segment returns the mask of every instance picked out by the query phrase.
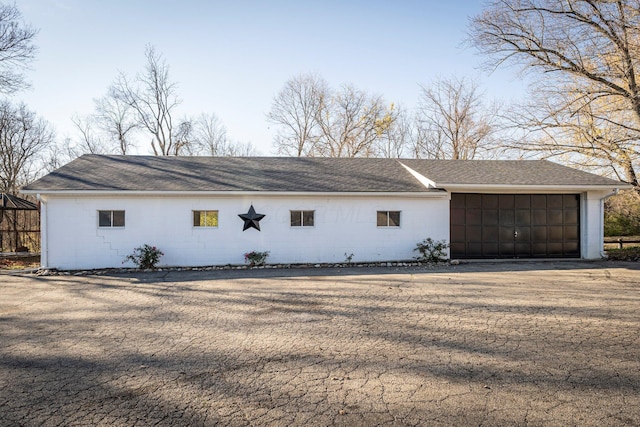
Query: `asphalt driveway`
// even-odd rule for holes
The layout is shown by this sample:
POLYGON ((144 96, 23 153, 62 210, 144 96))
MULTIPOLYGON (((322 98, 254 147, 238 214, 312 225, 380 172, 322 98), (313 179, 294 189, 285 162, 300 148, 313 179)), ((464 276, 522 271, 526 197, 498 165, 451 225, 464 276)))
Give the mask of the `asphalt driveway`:
POLYGON ((640 424, 640 265, 636 263, 530 263, 468 264, 434 269, 404 268, 162 272, 104 276, 0 276, 0 425, 165 425, 542 425, 616 426, 640 424))

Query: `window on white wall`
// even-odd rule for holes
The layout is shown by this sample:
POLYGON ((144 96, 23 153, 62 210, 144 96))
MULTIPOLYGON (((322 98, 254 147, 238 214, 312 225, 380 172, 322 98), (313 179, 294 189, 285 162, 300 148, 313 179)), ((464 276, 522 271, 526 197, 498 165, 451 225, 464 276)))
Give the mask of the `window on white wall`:
POLYGON ((193 210, 193 227, 218 227, 218 210, 193 210))
POLYGON ((400 211, 377 211, 377 227, 400 227, 400 211))
POLYGON ((314 227, 314 217, 315 211, 311 210, 290 210, 291 218, 291 227, 314 227))
POLYGON ((125 210, 102 210, 98 212, 98 223, 99 227, 125 227, 125 210))

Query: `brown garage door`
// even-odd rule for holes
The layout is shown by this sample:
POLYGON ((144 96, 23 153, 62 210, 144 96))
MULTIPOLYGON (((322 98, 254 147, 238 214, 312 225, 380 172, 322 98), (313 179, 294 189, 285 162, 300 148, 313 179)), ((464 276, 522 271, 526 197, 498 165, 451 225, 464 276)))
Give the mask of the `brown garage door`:
POLYGON ((451 234, 451 258, 537 258, 548 257, 555 258, 580 257, 579 194, 491 194, 453 193, 451 199, 450 220, 451 234))

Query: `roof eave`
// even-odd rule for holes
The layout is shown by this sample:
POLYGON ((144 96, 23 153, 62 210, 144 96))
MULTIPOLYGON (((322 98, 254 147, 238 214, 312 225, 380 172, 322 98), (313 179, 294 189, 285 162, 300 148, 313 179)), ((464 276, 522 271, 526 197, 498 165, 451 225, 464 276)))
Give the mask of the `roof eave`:
POLYGON ((451 192, 455 191, 460 192, 502 192, 525 193, 563 193, 574 192, 597 191, 605 191, 615 189, 629 189, 633 188, 631 185, 620 182, 621 183, 603 184, 595 185, 591 184, 587 185, 527 185, 505 184, 456 184, 438 183, 437 187, 451 192))
POLYGON ((71 197, 72 196, 120 197, 145 196, 150 196, 154 197, 163 196, 184 197, 199 196, 262 196, 273 197, 277 196, 292 197, 316 197, 320 196, 343 197, 418 197, 430 198, 447 197, 448 193, 444 190, 438 189, 431 189, 427 191, 397 192, 312 192, 299 191, 297 192, 281 191, 179 191, 173 190, 169 191, 155 190, 150 191, 128 190, 47 190, 25 189, 20 192, 27 194, 71 197))

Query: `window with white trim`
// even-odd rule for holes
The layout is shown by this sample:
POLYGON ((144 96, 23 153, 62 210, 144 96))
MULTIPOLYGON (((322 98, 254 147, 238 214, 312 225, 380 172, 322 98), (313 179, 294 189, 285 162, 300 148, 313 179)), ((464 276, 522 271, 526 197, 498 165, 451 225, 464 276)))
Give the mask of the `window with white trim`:
POLYGON ((99 210, 98 213, 98 223, 99 227, 125 227, 125 210, 99 210))
POLYGON ((400 211, 377 211, 377 227, 400 227, 400 211))
POLYGON ((290 210, 291 226, 294 227, 314 227, 314 221, 315 211, 311 210, 290 210))
POLYGON ((218 227, 218 210, 193 210, 193 227, 218 227))

